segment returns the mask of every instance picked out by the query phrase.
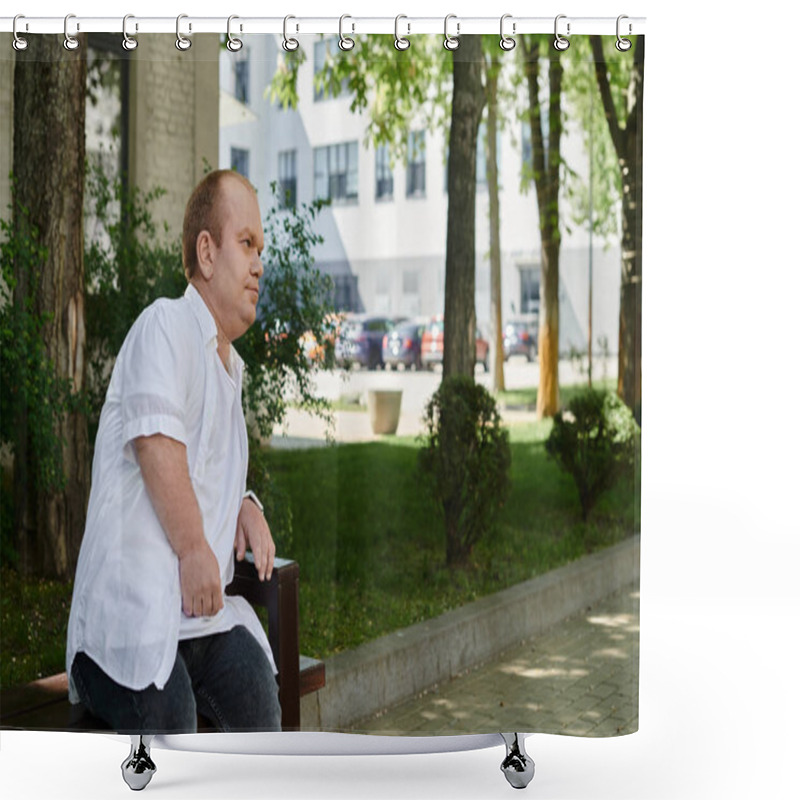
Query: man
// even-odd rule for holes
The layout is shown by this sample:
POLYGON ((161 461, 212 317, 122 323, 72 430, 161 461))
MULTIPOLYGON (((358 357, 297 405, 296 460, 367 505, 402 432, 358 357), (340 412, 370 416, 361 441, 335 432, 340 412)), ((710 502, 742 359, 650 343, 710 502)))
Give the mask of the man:
POLYGON ((78 563, 68 630, 67 659, 71 701, 80 702, 120 733, 193 732, 198 711, 220 730, 281 730, 274 662, 264 630, 244 598, 224 596, 223 589, 232 579, 234 553, 239 560, 250 545, 261 580, 271 577, 275 547, 259 501, 246 488, 248 445, 241 401, 243 363, 231 344, 255 322, 264 238, 258 202, 251 184, 233 171, 210 172, 195 189, 187 205, 183 230, 183 262, 189 284, 182 299, 155 301, 135 321, 118 355, 101 415, 95 450, 87 523, 78 563))

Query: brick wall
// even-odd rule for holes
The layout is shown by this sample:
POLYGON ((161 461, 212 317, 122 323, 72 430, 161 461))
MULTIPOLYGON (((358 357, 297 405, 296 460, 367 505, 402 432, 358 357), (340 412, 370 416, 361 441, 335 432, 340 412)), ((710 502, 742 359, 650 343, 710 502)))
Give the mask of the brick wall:
MULTIPOLYGON (((171 34, 157 35, 141 35, 131 65, 130 98, 130 144, 129 161, 132 183, 147 191, 159 185, 168 191, 153 210, 159 229, 165 220, 173 235, 180 235, 185 204, 192 189, 204 173, 204 159, 214 168, 218 165, 219 93, 219 38, 215 35, 196 35, 189 51, 180 52, 174 47, 175 36, 171 34)), ((10 198, 9 174, 13 156, 13 51, 10 34, 0 34, 0 214, 5 214, 10 198)))
POLYGON ((194 186, 204 176, 204 162, 214 168, 218 165, 219 40, 216 35, 195 36, 190 50, 181 53, 174 45, 174 34, 140 36, 131 69, 130 94, 130 148, 129 159, 132 182, 146 190, 159 185, 168 191, 154 208, 156 221, 166 221, 172 233, 180 235, 185 204, 194 186))

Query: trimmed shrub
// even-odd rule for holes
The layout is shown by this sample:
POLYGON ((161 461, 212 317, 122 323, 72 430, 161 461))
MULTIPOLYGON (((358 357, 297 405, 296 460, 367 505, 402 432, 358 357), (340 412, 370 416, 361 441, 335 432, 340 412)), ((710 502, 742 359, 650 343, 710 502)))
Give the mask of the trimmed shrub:
POLYGON ((510 491, 509 469, 511 460, 508 433, 502 426, 494 398, 486 389, 465 376, 449 376, 444 379, 426 407, 424 419, 427 431, 427 443, 419 452, 419 466, 443 512, 445 525, 447 565, 460 566, 466 563, 476 542, 492 527, 510 491))
POLYGON ((587 519, 602 493, 610 489, 621 475, 632 466, 638 449, 639 429, 629 408, 612 392, 587 389, 575 396, 565 409, 555 414, 553 427, 545 445, 547 452, 563 470, 573 476, 579 495, 583 521, 587 519))

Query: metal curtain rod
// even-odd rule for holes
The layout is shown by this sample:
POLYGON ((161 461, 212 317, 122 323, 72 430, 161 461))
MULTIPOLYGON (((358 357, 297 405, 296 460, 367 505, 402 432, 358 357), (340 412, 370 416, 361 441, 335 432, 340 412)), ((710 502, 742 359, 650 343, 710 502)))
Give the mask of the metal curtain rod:
MULTIPOLYGON (((345 17, 233 17, 232 31, 237 35, 254 34, 284 34, 286 21, 291 35, 316 34, 339 34, 343 29, 348 35, 369 34, 395 34, 398 29, 402 35, 412 37, 416 34, 442 34, 445 30, 445 19, 440 17, 345 17)), ((16 24, 17 34, 64 34, 66 28, 71 36, 81 33, 123 32, 123 17, 83 17, 75 14, 64 17, 40 17, 19 15, 16 24)), ((615 35, 617 31, 617 17, 574 17, 559 15, 557 25, 561 35, 615 35)), ((447 25, 451 35, 487 34, 500 32, 500 17, 461 17, 450 15, 447 25)), ((554 32, 554 17, 516 17, 505 15, 503 24, 506 35, 554 32)), ((129 14, 125 27, 129 35, 152 33, 176 33, 176 17, 139 17, 129 14)), ((199 17, 181 14, 180 29, 183 34, 210 33, 224 34, 229 31, 229 17, 199 17)), ((626 36, 645 33, 645 17, 623 17, 624 23, 622 34, 626 36)), ((15 17, 0 17, 0 32, 13 33, 15 17)))

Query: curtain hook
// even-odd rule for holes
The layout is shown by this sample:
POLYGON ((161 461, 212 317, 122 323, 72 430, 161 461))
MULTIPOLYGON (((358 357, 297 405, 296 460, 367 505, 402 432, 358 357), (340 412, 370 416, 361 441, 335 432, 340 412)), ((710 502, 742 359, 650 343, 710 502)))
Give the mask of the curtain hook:
MULTIPOLYGON (((630 19, 625 15, 621 15, 617 18, 616 31, 617 40, 615 45, 619 52, 626 52, 631 48, 632 44, 630 40, 621 37, 620 32, 620 24, 623 19, 630 19)), ((628 29, 629 34, 631 33, 632 27, 629 22, 628 29)))
MULTIPOLYGON (((459 38, 449 36, 448 31, 448 23, 450 19, 457 18, 456 14, 449 14, 445 17, 444 28, 444 40, 443 45, 445 49, 452 51, 458 48, 460 44, 459 38)), ((456 28, 456 33, 460 33, 460 23, 457 23, 456 28)))
POLYGON ((297 19, 293 16, 289 15, 284 18, 283 29, 283 39, 282 46, 285 51, 290 52, 297 50, 299 46, 299 41, 294 38, 289 38, 287 34, 288 20, 297 19))
MULTIPOLYGON (((345 37, 343 33, 343 24, 345 19, 353 19, 350 15, 345 14, 340 17, 339 24, 339 48, 344 51, 349 51, 353 49, 355 45, 355 41, 350 37, 345 37)), ((352 28, 354 31, 354 24, 352 28)))
MULTIPOLYGON (((242 49, 243 43, 241 39, 232 36, 231 28, 231 24, 233 20, 239 19, 239 17, 235 15, 231 15, 228 19, 227 26, 227 37, 228 39, 226 45, 227 49, 231 52, 237 52, 242 49)), ((241 31, 241 26, 240 27, 240 33, 241 31)))
MULTIPOLYGON (((129 19, 135 19, 134 15, 128 14, 123 17, 122 30, 123 37, 122 46, 126 51, 133 51, 138 45, 138 41, 134 38, 129 36, 127 32, 127 23, 129 19)), ((138 24, 135 25, 137 32, 138 30, 138 24)))
MULTIPOLYGON (((80 44, 79 40, 70 34, 69 35, 68 28, 69 20, 76 18, 76 14, 69 14, 65 16, 64 27, 64 38, 63 47, 69 51, 77 50, 80 44)), ((77 25, 77 29, 79 30, 79 25, 77 25)))
MULTIPOLYGON (((406 51, 410 46, 410 40, 404 37, 400 37, 399 32, 399 23, 400 19, 407 19, 407 15, 398 15, 395 19, 395 39, 394 46, 399 51, 406 51)), ((408 33, 410 33, 410 24, 407 23, 408 33)))
MULTIPOLYGON (((192 43, 191 40, 181 34, 180 27, 181 20, 188 18, 188 14, 179 14, 176 20, 176 40, 175 45, 178 50, 185 51, 189 49, 192 43)), ((191 33, 191 22, 189 28, 191 33)))
MULTIPOLYGON (((504 31, 504 23, 506 19, 512 18, 512 14, 505 14, 501 17, 500 24, 500 47, 505 51, 509 51, 514 49, 516 43, 513 38, 505 36, 504 31)), ((515 23, 512 23, 512 33, 516 33, 515 23)))
MULTIPOLYGON (((569 40, 563 37, 561 37, 558 31, 558 24, 560 19, 567 19, 566 15, 561 14, 556 16, 554 30, 555 38, 553 44, 554 48, 559 51, 563 51, 567 50, 570 44, 569 40)), ((567 21, 567 36, 570 36, 570 23, 567 21)))
MULTIPOLYGON (((20 51, 24 51, 28 46, 28 41, 17 33, 17 24, 19 19, 25 19, 24 15, 19 14, 14 17, 12 30, 13 34, 13 41, 12 43, 15 50, 20 51)), ((26 31, 27 29, 27 22, 26 24, 26 31)))

